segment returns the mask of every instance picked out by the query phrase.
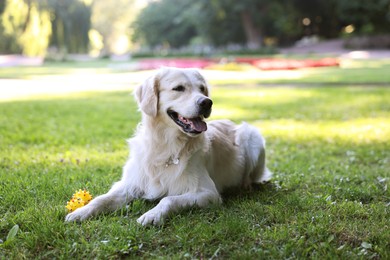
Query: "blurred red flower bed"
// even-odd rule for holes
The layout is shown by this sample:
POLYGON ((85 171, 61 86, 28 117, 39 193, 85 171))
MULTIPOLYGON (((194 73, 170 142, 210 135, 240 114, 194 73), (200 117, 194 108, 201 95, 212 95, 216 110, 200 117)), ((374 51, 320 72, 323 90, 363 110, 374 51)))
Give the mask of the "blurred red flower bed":
MULTIPOLYGON (((339 66, 339 60, 336 58, 324 58, 316 60, 309 59, 305 60, 288 59, 270 58, 236 58, 231 61, 239 64, 244 63, 249 64, 259 69, 264 70, 288 70, 304 68, 319 67, 339 66)), ((164 66, 168 67, 189 68, 198 68, 202 69, 207 67, 211 65, 218 64, 220 60, 212 59, 201 59, 203 58, 195 59, 165 59, 147 59, 138 61, 138 66, 137 66, 139 70, 146 70, 157 69, 164 66)))
POLYGON ((239 63, 247 63, 252 65, 262 70, 287 70, 303 68, 318 67, 340 66, 339 60, 336 58, 324 58, 316 60, 298 60, 288 59, 266 58, 262 59, 254 58, 238 58, 234 60, 239 63))
POLYGON ((139 61, 138 65, 140 70, 158 69, 159 68, 164 66, 167 67, 189 68, 204 68, 215 63, 214 61, 205 59, 147 59, 139 61))

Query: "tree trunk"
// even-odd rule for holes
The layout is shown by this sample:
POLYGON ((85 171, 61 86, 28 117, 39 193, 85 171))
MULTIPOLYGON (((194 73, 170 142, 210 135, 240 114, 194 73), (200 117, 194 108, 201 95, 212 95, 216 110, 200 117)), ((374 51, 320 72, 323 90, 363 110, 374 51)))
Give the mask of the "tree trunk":
POLYGON ((28 11, 26 17, 23 27, 23 33, 26 32, 28 25, 30 21, 31 13, 31 8, 32 8, 31 4, 31 0, 27 0, 26 3, 28 7, 28 11))
POLYGON ((244 28, 247 41, 247 47, 250 49, 258 49, 262 46, 261 31, 254 25, 251 14, 248 10, 245 10, 241 12, 241 21, 244 28))

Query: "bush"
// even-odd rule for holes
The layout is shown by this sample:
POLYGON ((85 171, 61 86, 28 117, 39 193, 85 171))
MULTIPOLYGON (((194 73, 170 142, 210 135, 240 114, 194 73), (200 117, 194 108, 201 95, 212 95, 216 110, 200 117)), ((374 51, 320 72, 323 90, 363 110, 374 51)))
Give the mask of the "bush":
POLYGON ((249 55, 247 56, 262 55, 272 55, 278 53, 277 49, 273 47, 265 47, 258 49, 253 50, 245 48, 238 48, 233 50, 225 48, 214 49, 210 47, 207 51, 199 50, 193 50, 186 48, 183 50, 179 49, 159 50, 143 50, 138 52, 132 53, 132 58, 154 58, 158 57, 167 58, 175 58, 198 57, 222 56, 226 55, 239 56, 244 56, 249 55))

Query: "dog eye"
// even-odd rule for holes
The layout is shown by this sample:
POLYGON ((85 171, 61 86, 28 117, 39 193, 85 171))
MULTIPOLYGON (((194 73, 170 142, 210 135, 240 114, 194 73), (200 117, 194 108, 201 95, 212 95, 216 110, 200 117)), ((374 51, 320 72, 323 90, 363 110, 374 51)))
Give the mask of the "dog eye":
POLYGON ((206 89, 205 86, 201 85, 203 86, 200 86, 200 91, 204 93, 206 89))
POLYGON ((172 89, 173 91, 184 92, 185 91, 185 87, 181 85, 177 86, 172 89))

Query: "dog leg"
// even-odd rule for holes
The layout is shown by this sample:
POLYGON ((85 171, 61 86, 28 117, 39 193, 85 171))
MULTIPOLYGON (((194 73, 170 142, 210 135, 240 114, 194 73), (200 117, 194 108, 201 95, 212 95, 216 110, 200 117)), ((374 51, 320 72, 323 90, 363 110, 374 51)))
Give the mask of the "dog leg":
POLYGON ((113 211, 118 209, 133 200, 135 196, 135 191, 129 194, 128 190, 122 181, 115 183, 108 193, 99 196, 92 200, 90 203, 83 207, 77 209, 73 212, 68 214, 64 220, 68 222, 78 221, 82 221, 98 214, 105 211, 113 211))
POLYGON ((243 181, 243 186, 248 187, 253 183, 263 183, 267 182, 271 179, 272 173, 266 166, 266 157, 265 140, 259 131, 255 127, 250 125, 246 123, 244 123, 237 129, 237 133, 235 142, 243 148, 246 160, 246 174, 243 181))
POLYGON ((179 209, 196 205, 200 207, 204 207, 212 203, 219 204, 222 202, 220 196, 217 192, 203 191, 204 192, 192 193, 188 193, 180 195, 174 196, 169 196, 164 198, 159 202, 157 206, 147 212, 137 219, 137 222, 144 226, 151 224, 158 225, 162 224, 167 215, 174 212, 178 211, 179 209))
MULTIPOLYGON (((152 209, 143 214, 140 218, 137 219, 137 222, 144 226, 151 224, 158 225, 162 224, 164 220, 169 214, 177 211, 183 208, 192 206, 196 205, 200 207, 205 207, 210 204, 220 204, 222 201, 220 195, 217 190, 214 183, 208 174, 206 169, 202 169, 196 168, 198 172, 199 176, 198 183, 197 182, 198 191, 190 192, 178 195, 174 195, 165 197, 152 209)), ((191 169, 191 163, 189 163, 189 169, 191 169)))

